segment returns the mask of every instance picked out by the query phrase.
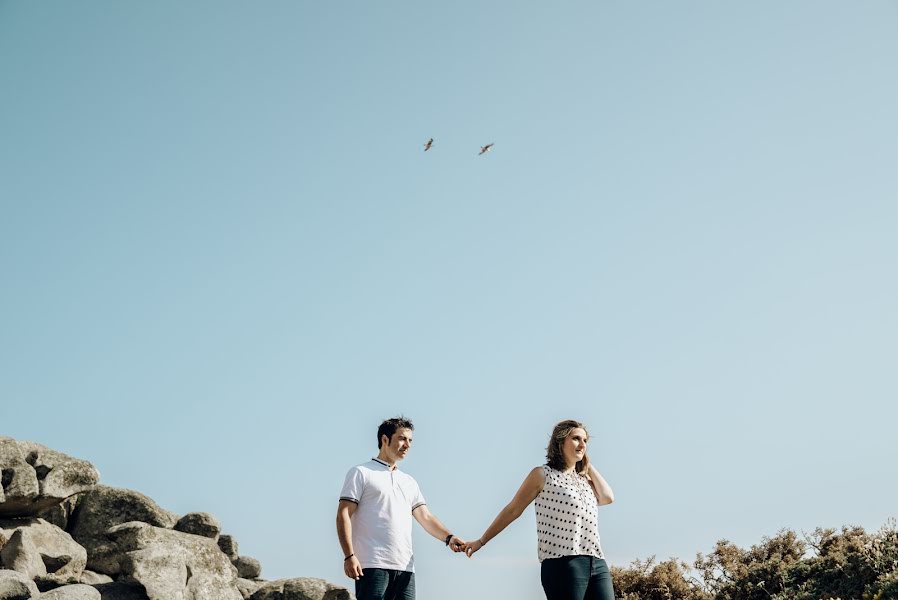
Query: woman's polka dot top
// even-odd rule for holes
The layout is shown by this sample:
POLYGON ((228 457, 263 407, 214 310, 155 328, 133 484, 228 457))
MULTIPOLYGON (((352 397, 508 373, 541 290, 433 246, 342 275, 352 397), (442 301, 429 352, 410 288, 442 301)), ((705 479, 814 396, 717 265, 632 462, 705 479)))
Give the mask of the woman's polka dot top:
POLYGON ((538 540, 538 555, 540 562, 547 559, 576 555, 587 555, 603 558, 598 530, 598 502, 587 478, 574 472, 565 473, 544 465, 545 485, 535 500, 538 540))

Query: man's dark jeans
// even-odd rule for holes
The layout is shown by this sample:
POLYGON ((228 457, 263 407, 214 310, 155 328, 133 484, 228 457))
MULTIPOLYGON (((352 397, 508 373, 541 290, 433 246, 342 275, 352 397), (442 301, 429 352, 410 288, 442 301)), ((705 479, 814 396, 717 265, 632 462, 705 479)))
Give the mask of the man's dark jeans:
POLYGON ((365 568, 363 572, 363 576, 355 582, 356 600, 415 600, 415 587, 414 572, 375 568, 365 568))

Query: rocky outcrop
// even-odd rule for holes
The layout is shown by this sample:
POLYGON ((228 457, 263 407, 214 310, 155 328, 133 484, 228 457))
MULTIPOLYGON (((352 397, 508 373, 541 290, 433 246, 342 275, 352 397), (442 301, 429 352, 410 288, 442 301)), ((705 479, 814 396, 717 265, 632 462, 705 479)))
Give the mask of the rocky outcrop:
POLYGON ((257 559, 246 556, 240 556, 232 562, 237 569, 238 576, 241 578, 250 579, 258 579, 261 575, 261 564, 257 559))
POLYGON ((264 582, 251 580, 243 578, 238 578, 236 584, 238 590, 245 600, 249 598, 254 593, 264 584, 264 582))
POLYGON ((81 584, 74 584, 57 588, 48 592, 43 593, 40 597, 41 600, 101 600, 101 594, 92 586, 81 584))
POLYGON ((36 514, 36 516, 47 521, 63 530, 67 530, 69 520, 77 505, 79 495, 75 495, 64 500, 59 504, 46 509, 36 514))
POLYGON ((352 600, 353 597, 346 588, 334 585, 322 579, 301 577, 303 578, 284 579, 266 583, 250 596, 250 600, 352 600))
POLYGON ((110 583, 114 580, 110 576, 98 573, 85 569, 82 573, 79 581, 81 583, 94 586, 98 584, 110 583))
POLYGON ((99 480, 99 473, 89 462, 74 458, 32 442, 19 441, 6 437, 0 437, 0 517, 32 516, 44 510, 59 504, 65 499, 83 491, 91 489, 99 480))
POLYGON ((238 558, 238 545, 236 540, 230 535, 224 534, 219 536, 218 541, 219 548, 227 555, 229 559, 233 561, 238 558))
POLYGON ((0 435, 0 600, 325 600, 353 600, 348 590, 319 579, 299 578, 267 582, 261 579, 261 563, 253 557, 239 555, 237 542, 231 535, 221 535, 221 523, 210 513, 192 512, 179 518, 139 492, 97 484, 99 475, 91 464, 31 442, 22 442, 0 435))
POLYGON ((35 583, 27 576, 14 570, 10 570, 0 569, 0 600, 30 600, 38 597, 40 593, 35 583))
POLYGON ((138 584, 132 583, 115 582, 103 584, 95 585, 95 589, 99 592, 102 600, 147 600, 147 596, 143 587, 138 584))
POLYGON ((31 580, 46 576, 47 572, 36 546, 26 531, 16 530, 0 551, 0 561, 4 568, 13 570, 23 574, 31 580))
POLYGON ((112 583, 112 577, 91 571, 85 570, 81 574, 81 579, 77 580, 81 583, 84 583, 88 585, 98 585, 102 583, 112 583))
POLYGON ((186 514, 178 520, 173 529, 183 532, 201 536, 217 540, 221 530, 221 526, 218 520, 213 516, 208 513, 200 512, 196 512, 186 514))
POLYGON ((107 532, 122 553, 121 564, 122 580, 137 582, 143 586, 149 600, 243 600, 236 587, 237 571, 212 539, 152 526, 145 523, 133 522, 114 527, 107 532))
POLYGON ((138 492, 125 489, 100 485, 92 490, 82 495, 70 520, 69 530, 73 538, 88 551, 87 569, 115 577, 120 571, 117 549, 106 536, 106 531, 115 526, 129 522, 138 521, 154 526, 166 528, 172 527, 176 521, 175 515, 159 507, 153 500, 138 492))
POLYGON ((87 552, 65 531, 40 518, 0 520, 0 531, 10 539, 0 552, 0 560, 4 567, 19 571, 43 583, 59 585, 79 580, 87 562, 87 552))

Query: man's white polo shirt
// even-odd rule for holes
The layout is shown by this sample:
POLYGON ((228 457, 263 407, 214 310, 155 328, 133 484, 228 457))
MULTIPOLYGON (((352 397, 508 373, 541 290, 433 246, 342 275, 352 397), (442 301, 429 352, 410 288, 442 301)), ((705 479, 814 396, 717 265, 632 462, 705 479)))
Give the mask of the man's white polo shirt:
POLYGON ((415 572, 412 548, 412 511, 425 503, 417 482, 409 475, 375 458, 348 471, 339 499, 355 502, 358 506, 352 517, 352 535, 353 551, 363 568, 379 568, 415 572))

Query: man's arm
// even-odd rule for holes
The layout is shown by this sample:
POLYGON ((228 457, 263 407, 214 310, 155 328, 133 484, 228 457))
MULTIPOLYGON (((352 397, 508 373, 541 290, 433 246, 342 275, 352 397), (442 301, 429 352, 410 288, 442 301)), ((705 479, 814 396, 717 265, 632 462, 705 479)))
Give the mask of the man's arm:
POLYGON ((343 563, 344 573, 349 577, 356 580, 363 576, 362 568, 358 560, 354 555, 352 543, 352 527, 351 518, 357 508, 357 503, 347 500, 340 500, 338 506, 336 522, 338 539, 344 554, 345 559, 343 563))
MULTIPOLYGON (((429 510, 426 505, 422 504, 412 511, 414 517, 429 534, 445 543, 446 539, 451 533, 429 510)), ((460 552, 466 549, 466 543, 461 539, 453 534, 448 545, 453 552, 460 552)))

